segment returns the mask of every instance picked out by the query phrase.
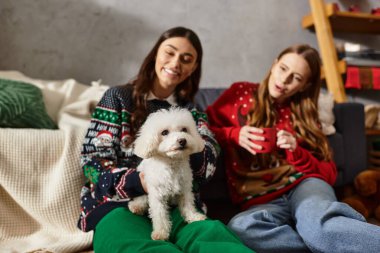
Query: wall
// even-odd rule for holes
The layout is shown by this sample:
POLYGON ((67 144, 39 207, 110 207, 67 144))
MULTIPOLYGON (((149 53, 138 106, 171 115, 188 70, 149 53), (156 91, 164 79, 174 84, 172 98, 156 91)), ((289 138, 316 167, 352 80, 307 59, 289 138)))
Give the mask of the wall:
MULTIPOLYGON (((114 85, 125 83, 134 77, 143 59, 161 33, 171 27, 181 25, 191 28, 199 34, 204 46, 204 67, 201 87, 229 86, 232 82, 243 80, 260 81, 281 49, 293 43, 308 43, 317 48, 317 43, 315 34, 301 28, 301 17, 310 12, 308 0, 175 0, 153 0, 149 1, 133 0, 0 0, 0 70, 18 70, 32 77, 46 79, 59 79, 74 78, 83 83, 88 84, 94 80, 102 79, 103 83, 114 85)), ((358 41, 380 49, 378 36, 363 37, 342 35, 339 39, 358 41)), ((337 1, 344 10, 351 4, 358 3, 362 9, 367 11, 379 4, 379 0, 365 1, 342 1, 337 1)))

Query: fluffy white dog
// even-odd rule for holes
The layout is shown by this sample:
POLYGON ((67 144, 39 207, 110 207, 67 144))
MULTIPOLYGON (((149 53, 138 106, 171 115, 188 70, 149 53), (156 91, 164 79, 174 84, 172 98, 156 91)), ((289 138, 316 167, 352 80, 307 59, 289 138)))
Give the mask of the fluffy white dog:
POLYGON ((143 159, 137 170, 144 173, 144 177, 147 187, 148 195, 139 196, 130 201, 128 205, 131 212, 142 215, 148 210, 150 218, 152 219, 153 229, 151 236, 153 240, 168 240, 172 224, 169 217, 169 205, 174 204, 178 205, 181 214, 185 221, 189 223, 206 219, 206 216, 198 212, 195 207, 192 186, 193 177, 189 162, 189 155, 204 150, 204 141, 199 134, 192 116, 187 109, 172 108, 169 110, 160 110, 149 115, 146 121, 140 129, 134 144, 134 153, 143 159))

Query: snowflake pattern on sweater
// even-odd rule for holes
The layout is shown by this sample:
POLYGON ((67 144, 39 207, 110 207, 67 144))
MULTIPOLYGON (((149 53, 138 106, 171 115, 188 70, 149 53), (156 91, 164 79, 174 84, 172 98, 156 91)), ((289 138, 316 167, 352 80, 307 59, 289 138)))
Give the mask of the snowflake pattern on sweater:
MULTIPOLYGON (((130 120, 134 107, 132 100, 132 86, 119 86, 108 89, 98 104, 95 110, 82 146, 81 157, 81 165, 86 181, 81 191, 81 212, 77 227, 84 231, 93 230, 102 217, 115 208, 120 207, 127 207, 128 201, 132 198, 145 194, 140 181, 139 174, 136 169, 142 159, 133 154, 133 145, 128 146, 130 135, 130 120)), ((192 103, 181 106, 190 110, 196 123, 198 131, 206 142, 204 151, 191 156, 190 161, 194 177, 193 188, 198 207, 202 206, 199 196, 199 185, 213 176, 216 166, 216 162, 220 149, 209 128, 206 114, 197 110, 192 103)), ((172 105, 165 101, 155 99, 147 101, 147 109, 149 113, 162 109, 169 109, 172 105)))

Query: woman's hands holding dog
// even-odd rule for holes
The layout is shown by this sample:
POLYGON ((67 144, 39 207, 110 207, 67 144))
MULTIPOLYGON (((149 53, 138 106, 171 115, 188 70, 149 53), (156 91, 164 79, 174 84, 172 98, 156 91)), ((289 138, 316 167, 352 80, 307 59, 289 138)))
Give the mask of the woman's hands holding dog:
MULTIPOLYGON (((263 141, 266 139, 259 134, 264 133, 262 129, 246 125, 242 127, 239 134, 239 145, 254 155, 258 154, 254 149, 260 150, 262 147, 254 142, 257 141, 263 141)), ((295 150, 297 146, 297 142, 295 137, 289 132, 284 130, 277 131, 277 139, 276 146, 282 149, 287 149, 291 151, 295 150)))

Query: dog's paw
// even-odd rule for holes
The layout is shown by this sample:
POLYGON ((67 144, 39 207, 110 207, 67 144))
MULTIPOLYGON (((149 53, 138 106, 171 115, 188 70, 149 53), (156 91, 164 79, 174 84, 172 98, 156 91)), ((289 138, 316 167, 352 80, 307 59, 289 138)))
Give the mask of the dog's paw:
POLYGON ((144 215, 146 211, 146 210, 145 206, 141 205, 141 204, 134 201, 130 201, 128 204, 128 207, 131 212, 138 215, 144 215))
POLYGON ((207 217, 206 215, 199 213, 195 212, 197 213, 192 213, 188 215, 185 219, 188 223, 191 223, 197 221, 205 220, 207 217))
POLYGON ((153 232, 151 234, 151 238, 154 240, 168 240, 169 238, 169 232, 167 232, 163 230, 153 230, 153 232))

